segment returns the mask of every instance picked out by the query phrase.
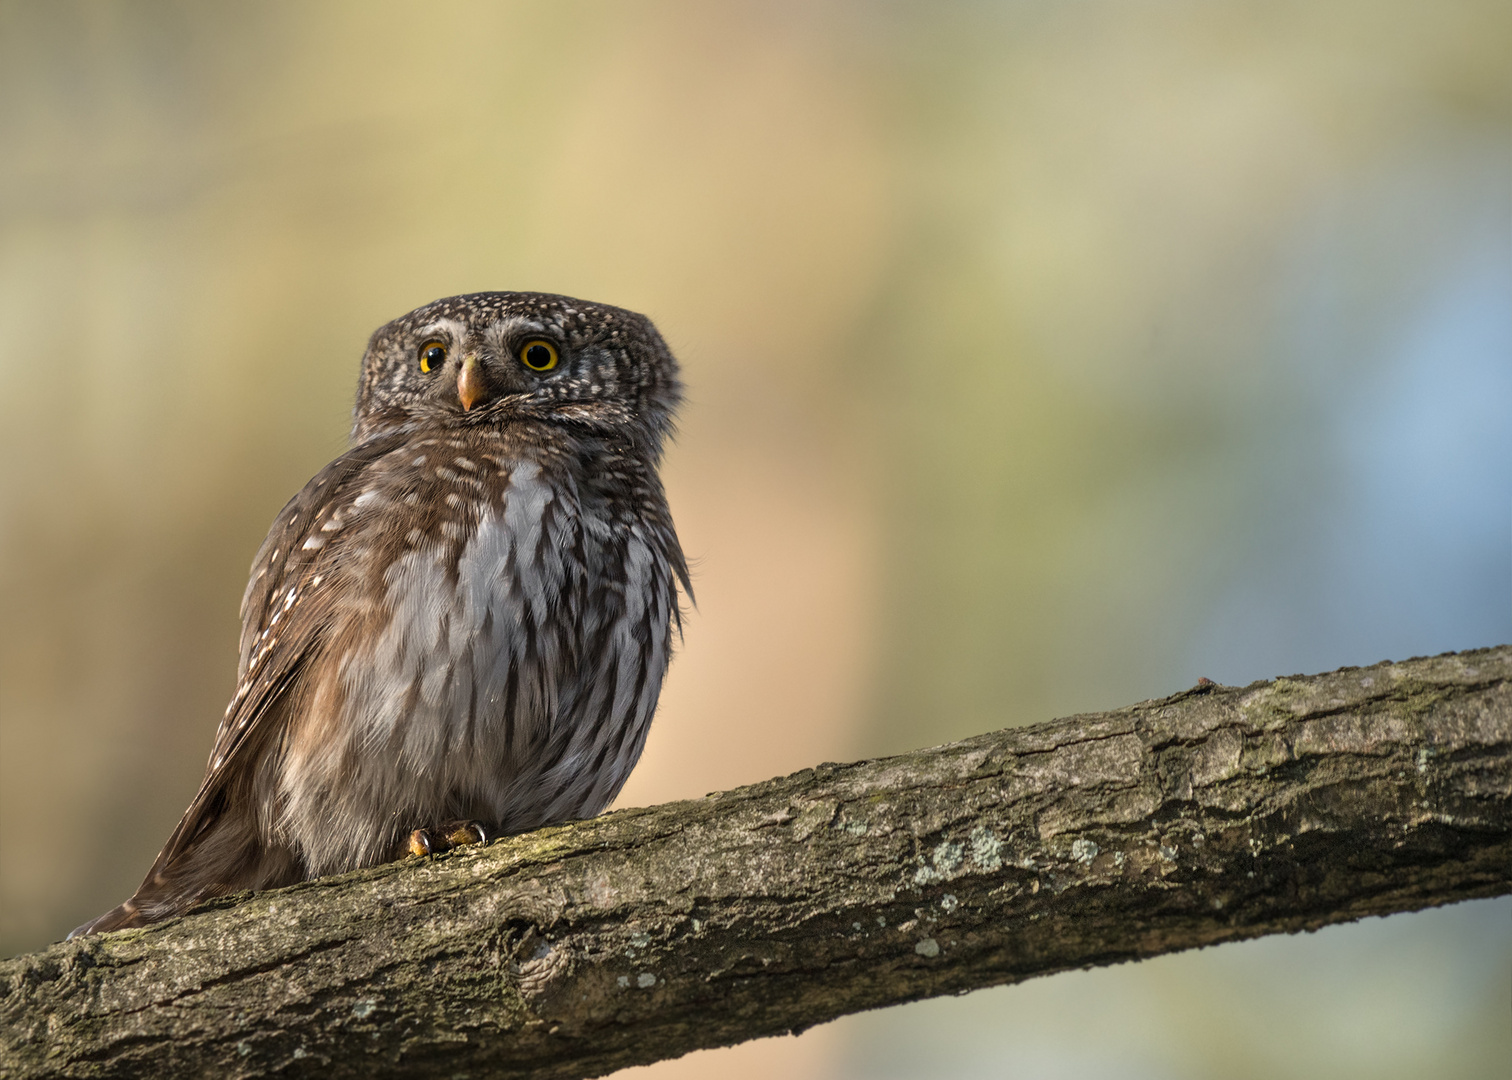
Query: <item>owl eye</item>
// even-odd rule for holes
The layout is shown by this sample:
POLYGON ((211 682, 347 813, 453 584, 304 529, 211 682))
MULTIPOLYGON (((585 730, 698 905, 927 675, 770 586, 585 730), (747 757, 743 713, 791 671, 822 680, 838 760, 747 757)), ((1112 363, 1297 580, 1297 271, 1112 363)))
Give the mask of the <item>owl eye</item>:
POLYGON ((443 365, 447 356, 447 349, 443 343, 436 341, 429 341, 419 349, 419 362, 422 372, 428 373, 443 365))
POLYGON ((552 344, 543 340, 531 340, 521 347, 519 354, 521 362, 527 367, 534 371, 542 372, 551 370, 557 366, 559 359, 558 352, 552 344))

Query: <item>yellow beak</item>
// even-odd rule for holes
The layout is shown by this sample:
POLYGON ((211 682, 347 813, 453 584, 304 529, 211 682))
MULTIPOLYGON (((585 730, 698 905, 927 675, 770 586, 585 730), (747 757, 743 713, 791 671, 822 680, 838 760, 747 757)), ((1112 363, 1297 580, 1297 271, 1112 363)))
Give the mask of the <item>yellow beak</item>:
POLYGON ((473 406, 487 399, 488 392, 482 369, 476 357, 470 354, 465 359, 459 371, 457 384, 459 399, 465 411, 470 411, 473 406))

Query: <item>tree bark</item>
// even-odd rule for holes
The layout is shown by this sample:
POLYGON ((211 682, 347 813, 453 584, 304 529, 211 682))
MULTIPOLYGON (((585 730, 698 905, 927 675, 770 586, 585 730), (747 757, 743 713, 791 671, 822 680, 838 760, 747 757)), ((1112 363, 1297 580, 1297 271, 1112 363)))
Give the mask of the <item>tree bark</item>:
POLYGON ((77 940, 0 963, 0 1076, 591 1076, 700 1049, 804 1028, 859 1010, 1200 946, 1512 892, 1512 645, 1232 688, 1208 684, 1156 702, 987 735, 898 757, 818 768, 698 800, 616 813, 464 850, 222 901, 160 926, 77 940))

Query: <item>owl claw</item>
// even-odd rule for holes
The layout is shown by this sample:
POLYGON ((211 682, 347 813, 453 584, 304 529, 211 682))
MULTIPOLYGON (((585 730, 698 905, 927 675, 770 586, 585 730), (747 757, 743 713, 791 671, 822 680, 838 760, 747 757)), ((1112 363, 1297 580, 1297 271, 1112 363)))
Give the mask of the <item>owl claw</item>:
POLYGON ((433 831, 423 828, 412 830, 407 842, 407 854, 414 856, 423 856, 441 853, 458 847, 486 843, 490 837, 488 831, 481 823, 474 821, 459 821, 441 827, 433 831))
POLYGON ((474 821, 460 821, 444 827, 446 841, 452 847, 486 843, 489 838, 487 831, 481 823, 474 821))

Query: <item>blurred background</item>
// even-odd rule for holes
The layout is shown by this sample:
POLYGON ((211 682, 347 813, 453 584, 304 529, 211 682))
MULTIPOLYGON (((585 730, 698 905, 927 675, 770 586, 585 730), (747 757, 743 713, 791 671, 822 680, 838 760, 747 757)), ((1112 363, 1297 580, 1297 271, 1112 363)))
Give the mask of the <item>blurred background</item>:
MULTIPOLYGON (((1512 7, 1503 0, 954 2, 346 3, 40 2, 0 2, 0 694, 0 952, 35 950, 131 892, 194 790, 234 677, 238 605, 249 561, 279 506, 344 445, 358 361, 372 328, 436 296, 495 288, 558 291, 631 307, 654 317, 684 364, 690 397, 665 473, 699 595, 644 758, 621 805, 699 795, 828 760, 877 755, 1175 692, 1204 675, 1225 684, 1512 641, 1512 7)), ((817 1078, 1504 1077, 1512 1054, 1512 897, 1053 978, 887 1011, 625 1074, 645 1080, 710 1075, 817 1078)))

